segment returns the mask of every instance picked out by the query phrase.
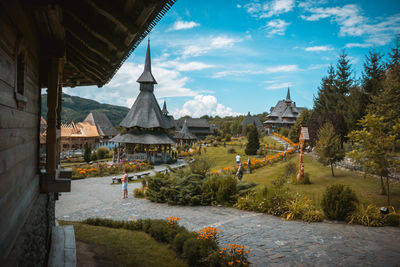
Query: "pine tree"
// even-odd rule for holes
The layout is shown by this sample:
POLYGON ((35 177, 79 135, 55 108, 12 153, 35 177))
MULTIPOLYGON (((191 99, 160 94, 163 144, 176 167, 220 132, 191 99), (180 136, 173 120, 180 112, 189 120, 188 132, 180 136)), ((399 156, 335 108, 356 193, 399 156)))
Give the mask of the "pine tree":
POLYGON ((84 159, 86 162, 90 162, 91 160, 91 149, 88 143, 85 143, 84 148, 84 159))
POLYGON ((247 133, 248 141, 245 150, 246 155, 256 155, 258 150, 260 146, 259 139, 259 135, 256 126, 253 124, 247 128, 248 135, 247 133))
POLYGON ((333 125, 329 122, 319 129, 318 136, 318 140, 316 143, 315 150, 320 160, 323 164, 330 165, 332 174, 334 177, 334 172, 333 168, 334 164, 344 158, 344 152, 341 146, 340 136, 335 133, 333 125))
MULTIPOLYGON (((339 57, 336 67, 336 74, 335 85, 340 98, 344 98, 344 96, 348 95, 350 90, 354 83, 354 79, 350 76, 352 75, 350 60, 345 52, 345 50, 343 50, 341 55, 339 57)), ((341 100, 343 99, 339 99, 339 101, 341 100)))
POLYGON ((389 57, 390 59, 388 63, 387 64, 387 68, 392 69, 398 67, 400 64, 400 35, 397 35, 395 43, 395 47, 390 50, 392 50, 391 53, 389 51, 389 57))
POLYGON ((381 60, 383 56, 379 53, 374 51, 369 51, 369 53, 366 57, 364 64, 364 70, 362 74, 362 86, 365 93, 369 96, 369 101, 372 96, 376 95, 382 91, 382 86, 381 82, 385 77, 385 70, 384 65, 381 60))
POLYGON ((318 96, 314 98, 314 110, 321 113, 327 113, 336 110, 337 105, 338 101, 338 95, 336 91, 335 84, 336 74, 333 66, 331 64, 328 70, 328 76, 324 77, 321 82, 321 86, 319 87, 318 96))

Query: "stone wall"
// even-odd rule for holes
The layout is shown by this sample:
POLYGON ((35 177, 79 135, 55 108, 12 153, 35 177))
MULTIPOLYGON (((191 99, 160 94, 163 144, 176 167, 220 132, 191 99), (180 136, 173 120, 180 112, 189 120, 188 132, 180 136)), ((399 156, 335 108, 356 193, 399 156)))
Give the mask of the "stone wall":
POLYGON ((18 238, 11 253, 10 261, 9 263, 14 266, 46 266, 48 254, 50 248, 51 234, 51 230, 55 223, 55 201, 53 192, 48 194, 40 194, 35 202, 18 238))

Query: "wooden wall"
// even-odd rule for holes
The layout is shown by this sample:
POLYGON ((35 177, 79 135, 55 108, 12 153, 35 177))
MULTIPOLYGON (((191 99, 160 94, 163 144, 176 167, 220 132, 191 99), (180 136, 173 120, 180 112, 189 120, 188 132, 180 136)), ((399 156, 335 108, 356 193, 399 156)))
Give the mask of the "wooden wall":
POLYGON ((7 1, 0 4, 0 214, 0 259, 6 258, 26 221, 32 207, 39 195, 39 182, 38 159, 40 116, 40 96, 38 50, 38 43, 35 33, 34 25, 25 11, 19 7, 17 1, 7 1), (15 50, 18 33, 26 45, 26 65, 25 96, 27 100, 25 107, 18 107, 14 91, 16 74, 16 54, 15 50))

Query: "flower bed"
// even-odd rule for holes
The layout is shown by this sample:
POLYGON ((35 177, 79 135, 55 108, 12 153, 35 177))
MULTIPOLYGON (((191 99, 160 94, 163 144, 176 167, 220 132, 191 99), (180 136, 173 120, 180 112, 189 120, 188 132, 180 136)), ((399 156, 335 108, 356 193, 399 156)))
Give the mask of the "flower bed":
POLYGON ((126 162, 122 163, 118 163, 110 164, 104 163, 84 164, 77 166, 72 167, 72 179, 80 179, 90 177, 99 177, 111 175, 116 174, 122 174, 125 168, 129 172, 136 172, 146 170, 154 167, 146 162, 126 162))
POLYGON ((294 147, 294 148, 298 146, 299 145, 295 143, 288 138, 284 136, 280 135, 276 133, 272 133, 273 135, 281 139, 282 139, 288 143, 289 143, 290 146, 294 147))
POLYGON ((147 219, 143 219, 127 221, 116 221, 108 219, 92 218, 94 219, 87 219, 82 222, 91 225, 115 228, 119 228, 136 231, 144 231, 158 241, 171 244, 171 248, 188 262, 189 266, 249 266, 248 255, 251 252, 245 248, 247 247, 236 244, 226 244, 224 248, 220 248, 219 239, 219 232, 217 228, 209 227, 203 228, 197 232, 191 232, 182 226, 179 226, 178 222, 181 218, 173 217, 169 217, 165 220, 147 219))

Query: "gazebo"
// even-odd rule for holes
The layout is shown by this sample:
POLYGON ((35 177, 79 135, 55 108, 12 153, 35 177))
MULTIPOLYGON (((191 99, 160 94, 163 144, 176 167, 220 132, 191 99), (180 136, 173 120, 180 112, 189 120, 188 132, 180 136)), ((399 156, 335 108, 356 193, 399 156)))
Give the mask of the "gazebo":
POLYGON ((191 133, 187 126, 187 124, 186 120, 185 120, 181 130, 176 132, 175 136, 174 137, 180 145, 186 144, 191 145, 198 139, 195 135, 191 133))
POLYGON ((175 144, 175 140, 168 134, 168 130, 173 127, 167 117, 162 112, 154 95, 154 84, 158 84, 157 83, 151 72, 150 42, 148 42, 144 71, 137 81, 140 85, 140 92, 129 112, 119 125, 126 128, 126 132, 118 135, 109 141, 118 143, 118 161, 122 147, 124 157, 128 160, 146 160, 155 163, 166 163, 170 158, 171 146, 175 144))

